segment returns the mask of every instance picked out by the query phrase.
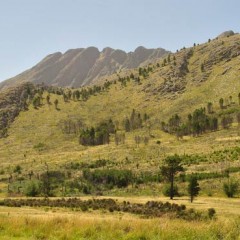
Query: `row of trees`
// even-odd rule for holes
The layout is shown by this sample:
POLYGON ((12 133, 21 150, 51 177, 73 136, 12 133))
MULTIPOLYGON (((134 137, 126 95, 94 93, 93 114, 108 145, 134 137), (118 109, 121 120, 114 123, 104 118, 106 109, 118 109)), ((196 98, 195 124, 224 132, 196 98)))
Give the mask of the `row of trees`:
MULTIPOLYGON (((206 113, 206 109, 204 108, 196 109, 193 113, 188 115, 187 120, 184 122, 181 117, 177 114, 173 115, 168 121, 167 123, 163 122, 161 122, 161 128, 162 130, 171 134, 176 134, 177 137, 181 137, 186 135, 190 135, 197 136, 202 134, 208 131, 217 131, 219 127, 219 123, 223 127, 221 128, 226 129, 230 127, 233 121, 233 119, 232 115, 228 114, 223 115, 219 121, 219 118, 215 115, 207 115, 212 113, 212 104, 209 103, 207 109, 208 114, 206 113)), ((240 113, 237 113, 236 116, 237 121, 240 125, 240 113)))
POLYGON ((175 134, 179 137, 192 134, 193 136, 197 136, 207 131, 216 131, 218 128, 219 123, 218 122, 218 118, 217 118, 213 116, 207 116, 205 108, 199 108, 201 109, 197 109, 192 113, 194 114, 189 114, 186 122, 183 122, 181 118, 178 114, 173 115, 168 121, 168 123, 162 122, 161 125, 162 130, 171 134, 175 134))

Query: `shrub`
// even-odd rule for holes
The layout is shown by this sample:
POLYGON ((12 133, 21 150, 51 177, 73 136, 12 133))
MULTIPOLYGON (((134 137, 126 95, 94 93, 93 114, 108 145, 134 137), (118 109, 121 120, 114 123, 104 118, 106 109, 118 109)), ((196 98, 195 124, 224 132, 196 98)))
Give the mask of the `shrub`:
POLYGON ((34 182, 30 182, 26 187, 25 192, 26 196, 31 197, 35 197, 40 194, 40 189, 38 183, 34 182))
POLYGON ((231 198, 235 196, 234 195, 238 192, 238 183, 232 180, 231 180, 228 182, 224 183, 223 187, 224 191, 227 196, 227 197, 231 198))
POLYGON ((211 219, 215 216, 216 212, 214 208, 209 208, 208 211, 208 217, 211 219))
MULTIPOLYGON (((162 191, 164 195, 164 196, 169 197, 170 197, 170 190, 171 188, 170 184, 166 184, 163 189, 162 191)), ((175 196, 179 196, 178 189, 177 185, 174 185, 173 191, 173 195, 175 196)))

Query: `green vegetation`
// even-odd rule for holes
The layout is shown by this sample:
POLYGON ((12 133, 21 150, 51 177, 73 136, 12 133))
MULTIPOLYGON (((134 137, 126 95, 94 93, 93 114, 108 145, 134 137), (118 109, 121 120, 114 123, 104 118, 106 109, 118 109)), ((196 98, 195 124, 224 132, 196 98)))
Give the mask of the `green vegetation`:
POLYGON ((190 201, 193 202, 194 197, 196 197, 199 193, 200 189, 199 184, 196 177, 195 176, 191 176, 189 180, 188 191, 188 192, 190 196, 190 201))

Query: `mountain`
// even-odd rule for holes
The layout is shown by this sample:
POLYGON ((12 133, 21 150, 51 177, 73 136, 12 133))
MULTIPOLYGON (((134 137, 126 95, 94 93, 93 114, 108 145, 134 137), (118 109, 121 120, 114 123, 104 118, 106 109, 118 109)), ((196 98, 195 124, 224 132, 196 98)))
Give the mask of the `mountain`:
POLYGON ((107 76, 122 69, 130 69, 135 68, 162 57, 168 54, 169 52, 161 48, 155 49, 147 49, 141 46, 137 48, 134 52, 127 53, 121 50, 109 48, 104 48, 101 53, 96 47, 82 48, 69 50, 63 54, 59 52, 49 55, 42 60, 42 61, 32 68, 20 74, 15 77, 0 83, 0 89, 5 88, 14 84, 23 82, 44 83, 47 85, 51 85, 63 87, 78 87, 88 85, 97 81, 99 78, 107 76))
MULTIPOLYGON (((240 62, 240 34, 234 34, 216 38, 203 44, 196 44, 192 47, 182 49, 173 54, 168 54, 166 58, 157 60, 151 64, 144 65, 140 68, 134 68, 109 75, 97 84, 87 88, 80 88, 80 102, 72 98, 76 90, 72 90, 71 95, 68 89, 44 89, 44 95, 48 91, 51 93, 52 97, 58 99, 60 106, 66 110, 63 115, 63 109, 57 113, 58 118, 54 120, 54 125, 68 116, 75 118, 80 116, 85 126, 92 124, 96 124, 105 119, 110 118, 121 123, 133 108, 145 112, 158 122, 163 120, 165 121, 173 114, 180 114, 186 117, 190 113, 195 109, 201 107, 206 107, 208 102, 211 102, 215 108, 219 108, 219 99, 223 98, 226 106, 231 105, 231 101, 235 103, 236 108, 233 112, 238 111, 238 94, 240 90, 240 85, 239 78, 240 70, 239 66, 240 62), (68 96, 72 101, 63 101, 63 94, 68 96), (65 102, 69 103, 65 107, 65 102), (231 95, 232 99, 228 99, 231 95)), ((31 84, 26 84, 0 91, 0 118, 4 126, 0 127, 4 134, 6 134, 6 130, 13 121, 16 116, 21 112, 26 116, 26 121, 29 121, 41 112, 48 111, 44 114, 48 118, 53 113, 46 110, 51 108, 44 103, 42 108, 37 111, 32 111, 33 115, 27 117, 31 111, 21 111, 27 109, 26 104, 32 107, 32 100, 37 93, 38 87, 31 84), (8 109, 13 109, 9 114, 8 109)), ((97 49, 91 48, 87 49, 71 50, 64 54, 65 58, 59 53, 49 56, 34 68, 36 72, 40 71, 54 75, 54 71, 47 71, 48 67, 55 71, 57 69, 56 62, 62 66, 76 55, 76 51, 83 54, 89 51, 97 53, 97 49), (52 62, 56 68, 52 67, 52 62)), ((119 57, 118 60, 122 65, 127 64, 135 67, 142 61, 141 56, 145 59, 144 55, 149 55, 150 50, 139 47, 136 51, 128 56, 128 62, 125 61, 125 54, 119 50, 115 50, 108 48, 104 49, 101 54, 106 61, 108 55, 113 59, 115 55, 122 56, 121 61, 119 57)), ((63 77, 59 74, 55 84, 56 86, 65 84, 59 79, 70 79, 77 71, 74 72, 74 67, 68 64, 69 71, 63 67, 62 71, 63 77), (64 75, 65 70, 72 73, 70 76, 64 75)), ((42 124, 48 121, 43 115, 39 115, 38 117, 42 124)), ((102 70, 104 65, 99 57, 97 66, 102 70)), ((97 69, 92 68, 91 76, 96 75, 97 69)), ((29 75, 33 69, 23 74, 29 75)), ((85 73, 79 71, 79 75, 85 73)), ((79 60, 79 63, 85 64, 79 60)), ((85 54, 89 56, 92 54, 85 54)))

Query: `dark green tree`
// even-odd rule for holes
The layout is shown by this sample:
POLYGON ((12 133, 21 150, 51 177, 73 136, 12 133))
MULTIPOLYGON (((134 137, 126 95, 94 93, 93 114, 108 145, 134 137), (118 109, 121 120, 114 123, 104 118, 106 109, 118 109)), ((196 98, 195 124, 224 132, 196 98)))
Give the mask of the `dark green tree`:
POLYGON ((126 132, 130 132, 131 131, 131 127, 130 120, 127 118, 126 117, 124 124, 125 130, 126 132))
POLYGON ((193 202, 194 197, 196 197, 199 193, 200 189, 199 184, 196 177, 195 176, 191 176, 189 180, 188 188, 188 192, 190 197, 190 201, 193 202))
POLYGON ((78 101, 80 98, 80 91, 78 90, 75 91, 75 96, 78 101))
POLYGON ((223 109, 224 107, 224 101, 222 97, 219 101, 220 108, 223 109))
POLYGON ((55 99, 54 103, 55 107, 55 109, 58 109, 58 102, 59 104, 58 99, 55 99))
POLYGON ((213 113, 213 105, 210 101, 209 103, 208 101, 207 108, 209 114, 213 113))
POLYGON ((170 199, 173 199, 174 195, 174 178, 177 173, 180 172, 184 171, 184 168, 183 168, 180 156, 175 154, 176 155, 170 156, 169 156, 164 160, 164 164, 160 168, 162 176, 165 177, 166 180, 170 182, 170 199))
POLYGON ((41 99, 39 95, 40 94, 36 94, 33 99, 32 102, 32 103, 34 107, 34 108, 38 108, 39 107, 41 103, 41 99))

